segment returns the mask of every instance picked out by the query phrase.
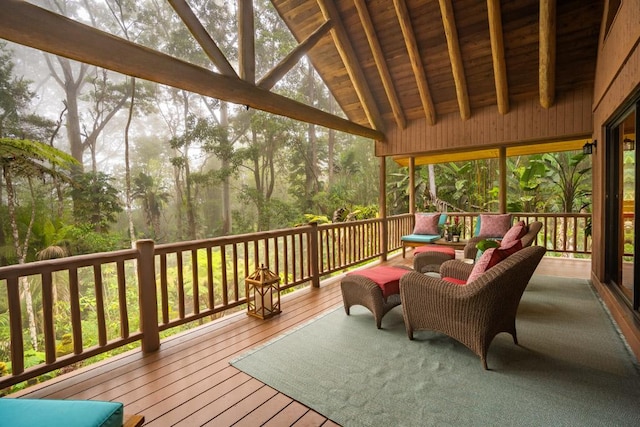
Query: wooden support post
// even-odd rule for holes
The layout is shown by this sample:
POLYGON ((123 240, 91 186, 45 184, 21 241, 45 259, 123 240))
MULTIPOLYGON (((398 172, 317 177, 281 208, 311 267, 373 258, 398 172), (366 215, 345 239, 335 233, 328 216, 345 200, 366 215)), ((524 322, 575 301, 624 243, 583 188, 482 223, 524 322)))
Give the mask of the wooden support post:
POLYGON ((381 225, 380 234, 381 256, 381 261, 387 261, 388 245, 388 224, 387 220, 386 197, 386 157, 380 157, 379 178, 379 215, 383 220, 381 225))
POLYGON ((320 253, 319 248, 320 238, 319 236, 318 225, 315 221, 309 225, 311 225, 311 229, 309 232, 310 260, 310 272, 312 280, 312 287, 316 288, 320 288, 320 272, 319 267, 320 263, 319 254, 320 253))
POLYGON ((145 239, 136 242, 136 247, 139 252, 137 266, 139 294, 140 327, 143 335, 142 344, 142 351, 146 353, 152 352, 158 350, 160 346, 160 339, 158 323, 158 315, 155 272, 155 267, 154 244, 153 240, 145 239))
POLYGON ((500 213, 507 213, 507 176, 506 153, 506 147, 502 146, 499 150, 499 207, 500 213))
POLYGON ((409 213, 415 214, 416 208, 415 185, 415 157, 411 155, 409 165, 409 213))

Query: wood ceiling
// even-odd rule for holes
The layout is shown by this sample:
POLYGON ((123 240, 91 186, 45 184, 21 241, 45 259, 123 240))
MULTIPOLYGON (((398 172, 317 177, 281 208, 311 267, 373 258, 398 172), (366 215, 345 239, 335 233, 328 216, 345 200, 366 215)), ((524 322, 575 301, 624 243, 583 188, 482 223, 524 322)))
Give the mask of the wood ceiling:
POLYGON ((359 124, 383 131, 396 126, 403 128, 411 120, 424 120, 433 125, 444 115, 455 113, 464 121, 481 107, 496 106, 501 115, 509 112, 510 102, 537 97, 544 108, 553 105, 557 93, 583 86, 593 87, 599 33, 604 1, 565 0, 557 2, 553 0, 438 0, 271 0, 297 40, 304 40, 328 20, 333 24, 331 34, 324 37, 306 53, 349 119, 359 124))

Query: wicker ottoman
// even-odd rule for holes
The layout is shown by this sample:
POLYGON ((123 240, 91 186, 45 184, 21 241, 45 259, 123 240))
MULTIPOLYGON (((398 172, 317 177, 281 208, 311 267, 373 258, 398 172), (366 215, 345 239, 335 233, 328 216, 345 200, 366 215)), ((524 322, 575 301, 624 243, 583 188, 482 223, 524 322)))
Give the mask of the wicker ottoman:
POLYGON ((445 261, 455 259, 455 251, 452 247, 442 246, 428 245, 430 246, 423 246, 419 247, 414 250, 414 260, 413 262, 414 270, 421 273, 434 272, 439 272, 440 265, 445 261))
POLYGON ((406 267, 377 266, 375 267, 347 274, 341 281, 341 287, 343 300, 346 314, 350 315, 350 307, 354 305, 362 305, 371 311, 376 321, 377 328, 381 330, 381 325, 382 317, 390 310, 401 303, 399 293, 399 281, 402 276, 412 270, 406 267))

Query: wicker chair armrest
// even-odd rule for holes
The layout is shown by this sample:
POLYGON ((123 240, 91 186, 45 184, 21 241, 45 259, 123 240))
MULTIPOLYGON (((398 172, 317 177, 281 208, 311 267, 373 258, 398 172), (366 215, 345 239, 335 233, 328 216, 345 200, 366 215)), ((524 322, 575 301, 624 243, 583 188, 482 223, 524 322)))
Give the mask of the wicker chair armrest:
POLYGON ((440 267, 440 272, 441 277, 450 277, 455 278, 461 280, 466 280, 470 275, 473 268, 473 264, 469 264, 464 262, 460 260, 450 260, 443 263, 440 267))

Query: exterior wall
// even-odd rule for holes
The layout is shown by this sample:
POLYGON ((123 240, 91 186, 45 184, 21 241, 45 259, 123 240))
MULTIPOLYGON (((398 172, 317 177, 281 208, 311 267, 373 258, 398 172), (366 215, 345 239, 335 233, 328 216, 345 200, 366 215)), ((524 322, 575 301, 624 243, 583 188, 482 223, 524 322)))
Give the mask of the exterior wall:
POLYGON ((608 34, 601 33, 600 39, 594 91, 593 119, 594 123, 593 139, 598 141, 593 160, 593 229, 592 280, 625 335, 635 354, 640 360, 640 328, 629 309, 604 285, 604 221, 605 186, 607 173, 605 156, 606 150, 606 142, 605 127, 608 123, 631 98, 640 92, 640 0, 623 0, 608 34))
POLYGON ((588 138, 593 129, 592 114, 593 101, 591 88, 583 88, 573 92, 558 94, 555 105, 548 109, 542 108, 537 98, 512 102, 510 112, 505 115, 499 114, 496 106, 473 110, 470 119, 463 121, 458 113, 438 117, 438 121, 434 126, 430 126, 423 120, 410 122, 405 129, 394 128, 387 132, 388 141, 376 143, 376 156, 411 154, 449 150, 462 150, 468 148, 492 147, 527 142, 537 142, 553 140, 588 138))

